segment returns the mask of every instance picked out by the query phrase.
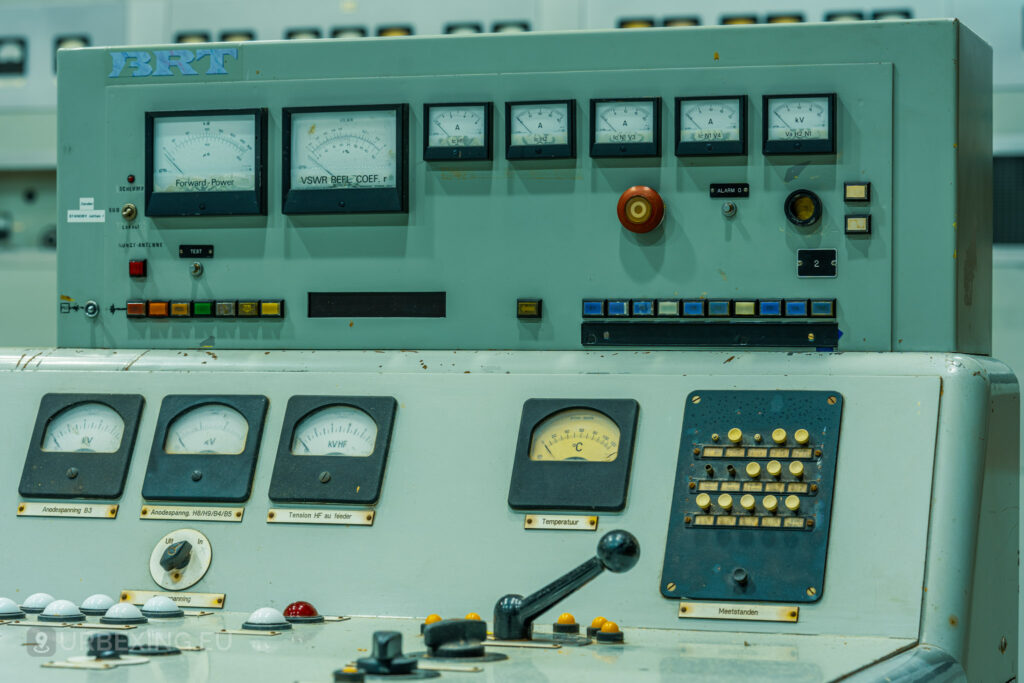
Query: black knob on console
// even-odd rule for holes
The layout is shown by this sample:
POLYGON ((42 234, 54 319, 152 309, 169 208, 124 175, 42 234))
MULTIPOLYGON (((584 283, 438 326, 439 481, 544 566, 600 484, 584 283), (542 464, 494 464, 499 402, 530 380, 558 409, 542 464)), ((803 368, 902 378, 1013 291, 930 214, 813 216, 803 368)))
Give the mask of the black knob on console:
POLYGON ((358 659, 356 663, 359 671, 367 674, 379 676, 411 676, 423 678, 440 676, 437 671, 417 670, 417 660, 403 656, 402 650, 402 636, 400 632, 394 631, 378 631, 373 634, 372 656, 358 659))
POLYGON ((122 654, 128 654, 129 650, 129 641, 127 635, 122 633, 108 632, 90 634, 87 640, 87 655, 99 659, 119 659, 122 654))
POLYGON ((584 585, 606 569, 616 573, 624 572, 634 567, 639 559, 640 549, 637 539, 631 533, 621 530, 615 530, 605 534, 599 542, 596 556, 527 597, 515 594, 504 595, 495 605, 494 618, 494 638, 502 640, 513 640, 530 639, 532 631, 532 622, 541 614, 584 585))
POLYGON ((486 622, 474 619, 449 619, 427 625, 424 629, 423 635, 429 656, 433 657, 448 658, 483 657, 485 654, 484 641, 487 635, 486 622))
POLYGON ((183 540, 167 546, 161 556, 159 563, 162 568, 166 571, 180 570, 188 564, 191 558, 192 545, 187 541, 183 540))

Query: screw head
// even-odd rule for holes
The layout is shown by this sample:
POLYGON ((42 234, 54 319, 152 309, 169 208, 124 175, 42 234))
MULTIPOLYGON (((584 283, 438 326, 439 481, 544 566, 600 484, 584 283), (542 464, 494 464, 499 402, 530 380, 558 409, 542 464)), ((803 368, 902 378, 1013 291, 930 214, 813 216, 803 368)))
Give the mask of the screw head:
POLYGON ((737 212, 737 207, 735 203, 730 201, 723 202, 722 209, 723 216, 730 217, 734 216, 737 212))
POLYGON ((70 479, 76 479, 79 474, 79 470, 74 467, 70 467, 66 472, 66 476, 70 479))
POLYGON ((328 483, 331 479, 331 475, 329 471, 324 471, 318 474, 318 478, 321 483, 328 483))
POLYGON ((199 277, 203 274, 204 270, 203 265, 198 261, 192 263, 190 267, 190 274, 194 277, 199 277))
POLYGON ((196 482, 200 481, 203 477, 203 473, 199 470, 194 470, 191 474, 191 479, 196 482))
POLYGON ((98 304, 94 301, 89 300, 84 307, 84 312, 86 316, 90 318, 94 318, 98 315, 99 309, 98 304))

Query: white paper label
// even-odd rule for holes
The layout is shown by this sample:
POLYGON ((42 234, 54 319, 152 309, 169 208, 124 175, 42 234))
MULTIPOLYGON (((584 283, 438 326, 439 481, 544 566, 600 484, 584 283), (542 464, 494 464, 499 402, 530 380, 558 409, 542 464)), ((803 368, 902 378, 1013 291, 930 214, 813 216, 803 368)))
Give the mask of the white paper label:
POLYGON ((268 510, 267 523, 318 524, 371 526, 375 518, 375 511, 318 509, 300 508, 272 508, 268 510))
POLYGON ((185 506, 143 505, 141 509, 140 519, 198 520, 204 521, 241 522, 243 517, 244 507, 185 506))
POLYGON ((597 531, 599 516, 555 515, 547 515, 531 514, 525 516, 524 529, 540 529, 549 530, 553 529, 583 531, 597 531))
POLYGON ((754 604, 750 603, 715 602, 680 602, 678 618, 726 619, 731 620, 790 622, 797 622, 799 617, 799 606, 754 604))
POLYGON ((23 502, 18 505, 17 516, 66 517, 109 519, 116 518, 119 505, 97 504, 63 503, 37 503, 23 502))

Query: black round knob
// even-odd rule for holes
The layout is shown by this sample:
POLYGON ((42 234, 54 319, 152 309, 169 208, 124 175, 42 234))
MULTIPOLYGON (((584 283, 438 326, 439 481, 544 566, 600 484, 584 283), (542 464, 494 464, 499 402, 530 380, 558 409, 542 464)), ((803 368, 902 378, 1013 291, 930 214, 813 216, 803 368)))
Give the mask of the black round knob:
POLYGON ((184 568, 190 562, 192 546, 188 541, 183 540, 167 546, 161 556, 159 563, 162 568, 168 572, 184 568))
POLYGON ((735 569, 732 574, 732 578, 735 583, 741 586, 745 586, 749 582, 749 577, 748 573, 744 568, 740 567, 735 569))
POLYGON ((447 619, 426 626, 423 633, 424 641, 430 656, 440 658, 453 658, 482 657, 486 654, 483 643, 487 636, 487 626, 485 621, 474 619, 447 619))
POLYGON ((129 652, 129 643, 127 635, 122 633, 108 632, 103 632, 90 635, 87 640, 87 655, 99 659, 116 659, 129 652))
POLYGON ((597 555, 606 569, 618 573, 625 572, 633 568, 639 560, 640 548, 638 540, 629 532, 622 530, 614 530, 605 534, 598 543, 597 555))

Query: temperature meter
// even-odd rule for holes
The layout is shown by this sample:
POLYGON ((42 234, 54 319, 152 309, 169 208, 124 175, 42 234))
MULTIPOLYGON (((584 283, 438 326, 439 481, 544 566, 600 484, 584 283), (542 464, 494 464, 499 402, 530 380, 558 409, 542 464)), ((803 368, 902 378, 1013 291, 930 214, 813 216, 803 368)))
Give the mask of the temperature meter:
POLYGON ((407 212, 407 105, 399 104, 318 108, 286 108, 283 113, 284 142, 282 164, 284 180, 284 214, 407 212))

